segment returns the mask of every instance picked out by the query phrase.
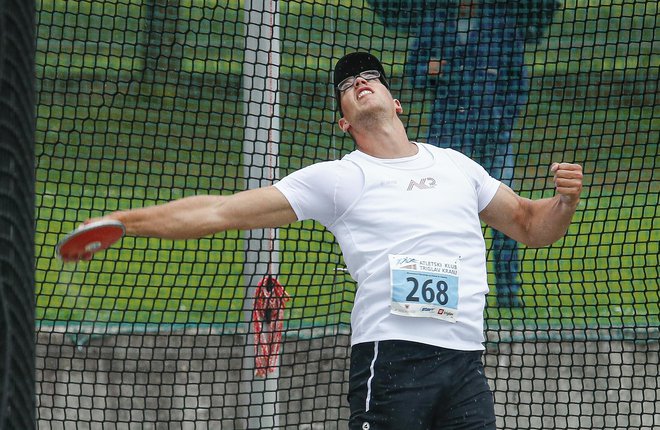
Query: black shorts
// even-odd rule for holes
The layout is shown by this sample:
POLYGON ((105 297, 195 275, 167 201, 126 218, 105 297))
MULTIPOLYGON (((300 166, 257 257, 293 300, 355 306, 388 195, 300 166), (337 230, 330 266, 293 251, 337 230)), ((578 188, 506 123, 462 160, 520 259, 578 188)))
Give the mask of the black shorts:
POLYGON ((406 341, 381 341, 355 345, 352 349, 349 388, 349 400, 351 412, 349 426, 350 430, 428 430, 451 429, 496 429, 493 397, 484 372, 480 351, 459 351, 406 341))

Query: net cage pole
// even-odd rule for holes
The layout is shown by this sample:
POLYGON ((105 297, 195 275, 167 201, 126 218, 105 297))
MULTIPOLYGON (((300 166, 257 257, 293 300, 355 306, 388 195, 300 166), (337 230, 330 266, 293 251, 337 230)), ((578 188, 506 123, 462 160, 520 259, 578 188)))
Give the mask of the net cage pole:
MULTIPOLYGON (((280 138, 280 123, 278 85, 280 58, 279 14, 277 1, 258 0, 244 2, 246 32, 242 82, 243 86, 245 121, 243 152, 244 171, 248 190, 272 184, 277 177, 278 157, 278 146, 280 138)), ((277 396, 279 371, 270 372, 263 378, 255 376, 255 355, 256 336, 251 327, 248 331, 244 354, 241 389, 240 405, 248 405, 248 428, 277 428, 279 424, 277 405, 277 396)), ((264 276, 278 274, 277 229, 263 229, 248 231, 245 241, 246 252, 243 273, 243 278, 247 289, 243 308, 245 321, 251 321, 257 282, 264 276)))

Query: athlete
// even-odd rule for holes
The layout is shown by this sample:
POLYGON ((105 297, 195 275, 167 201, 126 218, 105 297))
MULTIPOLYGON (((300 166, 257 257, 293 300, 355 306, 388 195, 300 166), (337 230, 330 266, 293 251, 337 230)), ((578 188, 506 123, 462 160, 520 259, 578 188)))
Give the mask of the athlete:
POLYGON ((350 429, 495 429, 494 401, 483 370, 483 314, 488 287, 486 276, 486 253, 481 221, 524 244, 535 247, 550 245, 565 235, 579 201, 582 184, 582 169, 578 164, 552 163, 556 196, 533 201, 519 196, 508 187, 490 176, 482 167, 457 151, 410 141, 399 115, 404 111, 400 102, 392 97, 380 60, 365 52, 350 53, 337 62, 333 76, 340 114, 339 127, 352 136, 357 149, 340 160, 316 163, 291 174, 274 185, 225 196, 194 196, 155 206, 111 213, 106 218, 123 222, 129 235, 175 239, 192 239, 228 230, 276 227, 311 218, 320 222, 338 238, 348 269, 358 285, 352 316, 352 344, 349 389, 350 429))

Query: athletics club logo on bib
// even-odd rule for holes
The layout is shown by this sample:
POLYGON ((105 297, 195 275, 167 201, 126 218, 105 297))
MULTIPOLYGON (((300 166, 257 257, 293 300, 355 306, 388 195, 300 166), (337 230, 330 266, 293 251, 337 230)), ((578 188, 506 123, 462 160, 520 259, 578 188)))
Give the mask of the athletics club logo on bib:
POLYGON ((458 301, 459 267, 458 260, 450 260, 429 256, 389 255, 391 282, 391 313, 398 315, 414 317, 427 317, 439 319, 455 323, 458 312, 458 301))

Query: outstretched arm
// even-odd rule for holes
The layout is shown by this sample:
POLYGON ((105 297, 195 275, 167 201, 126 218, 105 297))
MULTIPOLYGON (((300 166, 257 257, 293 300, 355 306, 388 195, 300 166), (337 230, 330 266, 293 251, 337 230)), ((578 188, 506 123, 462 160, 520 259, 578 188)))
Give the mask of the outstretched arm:
POLYGON ((550 245, 565 235, 578 205, 583 183, 582 167, 576 164, 564 163, 555 163, 550 167, 553 173, 556 192, 555 197, 536 200, 532 200, 521 197, 504 184, 501 185, 492 201, 480 214, 481 219, 490 226, 500 231, 513 239, 531 247, 540 247, 550 245))
POLYGON ((102 218, 118 220, 124 224, 127 235, 170 239, 193 239, 229 230, 244 230, 282 226, 297 221, 296 215, 284 195, 276 187, 271 186, 242 192, 227 196, 193 196, 154 206, 114 212, 102 218))

